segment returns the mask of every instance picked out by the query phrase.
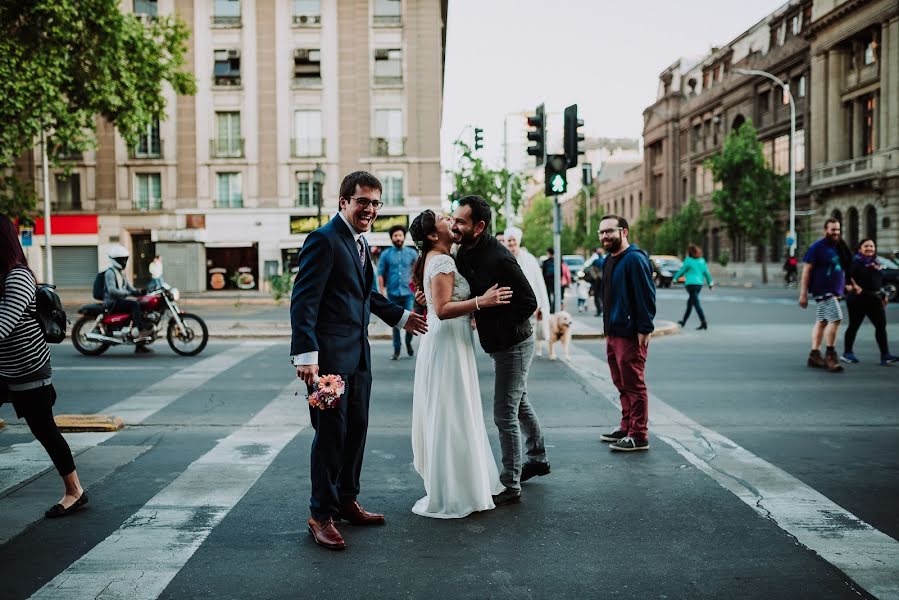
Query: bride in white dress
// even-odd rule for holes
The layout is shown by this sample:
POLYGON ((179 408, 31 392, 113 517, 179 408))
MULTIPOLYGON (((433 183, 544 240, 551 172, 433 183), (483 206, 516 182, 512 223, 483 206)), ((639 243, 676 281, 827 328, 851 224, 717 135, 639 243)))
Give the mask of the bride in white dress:
POLYGON ((472 332, 469 320, 470 313, 510 302, 511 289, 494 286, 482 296, 472 299, 468 282, 457 270, 450 252, 454 237, 450 227, 453 219, 426 210, 413 221, 409 231, 421 253, 412 278, 423 290, 427 303, 428 333, 422 338, 417 356, 414 382, 412 440, 415 469, 423 479, 426 495, 414 504, 413 512, 422 516, 445 519, 465 517, 473 512, 494 509, 492 495, 503 491, 484 423, 472 332))

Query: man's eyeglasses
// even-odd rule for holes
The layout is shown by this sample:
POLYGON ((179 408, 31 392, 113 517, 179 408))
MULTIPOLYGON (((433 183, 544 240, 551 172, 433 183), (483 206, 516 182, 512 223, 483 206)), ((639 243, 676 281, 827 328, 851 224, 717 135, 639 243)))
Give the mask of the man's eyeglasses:
POLYGON ((384 204, 379 200, 373 200, 366 197, 361 197, 351 196, 349 200, 355 200, 358 206, 364 209, 370 206, 376 210, 380 209, 384 204))
POLYGON ((621 227, 616 227, 614 228, 598 230, 598 232, 597 232, 599 236, 606 236, 614 234, 616 232, 622 231, 625 228, 621 227))

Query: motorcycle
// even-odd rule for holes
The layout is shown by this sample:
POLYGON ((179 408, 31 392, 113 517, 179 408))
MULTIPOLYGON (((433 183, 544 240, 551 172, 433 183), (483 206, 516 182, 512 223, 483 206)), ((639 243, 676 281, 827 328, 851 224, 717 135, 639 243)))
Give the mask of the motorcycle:
POLYGON ((196 356, 207 346, 209 336, 206 324, 199 316, 181 310, 177 303, 180 296, 178 289, 164 285, 137 298, 142 310, 145 322, 153 327, 150 331, 139 332, 133 327, 131 314, 106 312, 102 303, 84 304, 77 311, 81 316, 72 327, 71 336, 74 347, 83 354, 97 357, 111 347, 121 345, 151 344, 162 334, 163 324, 167 322, 166 338, 173 351, 182 356, 196 356), (167 321, 163 318, 170 315, 167 321))

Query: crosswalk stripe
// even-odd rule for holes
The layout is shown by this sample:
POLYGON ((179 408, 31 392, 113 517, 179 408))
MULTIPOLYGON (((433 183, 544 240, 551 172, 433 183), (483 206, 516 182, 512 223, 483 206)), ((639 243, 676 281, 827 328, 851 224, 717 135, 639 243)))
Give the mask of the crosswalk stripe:
MULTIPOLYGON (((751 453, 728 438, 695 422, 652 394, 650 400, 651 425, 658 439, 669 445, 692 464, 740 499, 763 517, 770 520, 805 546, 842 571, 873 596, 883 599, 899 599, 899 542, 881 532, 781 469, 751 453)), ((570 366, 588 385, 620 409, 619 394, 611 380, 607 363, 574 346, 571 352, 570 366)))
POLYGON ((299 380, 295 380, 249 422, 222 440, 211 450, 195 461, 171 483, 122 524, 119 529, 84 555, 33 595, 35 599, 67 600, 103 598, 154 599, 159 596, 213 530, 250 489, 288 443, 296 437, 308 423, 308 414, 295 394, 299 380))
MULTIPOLYGON (((250 343, 239 345, 198 362, 144 389, 124 400, 108 407, 99 412, 122 417, 127 425, 139 424, 158 411, 191 392, 221 373, 273 345, 273 343, 250 343)), ((13 445, 0 451, 0 498, 52 467, 44 448, 36 441, 13 445)), ((117 432, 102 433, 85 433, 63 434, 75 454, 100 444, 114 436, 117 432)))

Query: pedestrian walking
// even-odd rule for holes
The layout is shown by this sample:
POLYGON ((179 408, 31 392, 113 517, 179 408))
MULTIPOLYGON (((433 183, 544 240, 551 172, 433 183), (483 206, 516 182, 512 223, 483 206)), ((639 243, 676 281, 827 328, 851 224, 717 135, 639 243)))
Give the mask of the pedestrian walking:
POLYGON ((591 285, 586 280, 582 279, 577 282, 576 287, 577 309, 578 313, 584 312, 588 310, 587 305, 587 301, 589 298, 591 285))
POLYGON ((602 275, 602 271, 605 259, 605 255, 601 247, 597 247, 593 251, 592 261, 585 273, 585 278, 591 285, 591 293, 593 294, 595 311, 595 317, 601 317, 603 312, 602 303, 602 296, 600 288, 602 275))
POLYGON ((51 356, 40 325, 35 317, 37 285, 35 277, 29 267, 14 226, 9 219, 0 216, 0 404, 11 402, 18 418, 25 420, 32 433, 45 449, 63 481, 64 491, 62 498, 44 513, 47 518, 68 516, 87 504, 88 497, 79 480, 71 450, 55 423, 52 410, 57 396, 52 380, 51 356))
POLYGON ((652 269, 646 253, 628 241, 628 223, 624 218, 614 215, 606 215, 600 222, 599 236, 607 255, 605 262, 601 288, 604 309, 603 318, 608 364, 613 382, 619 392, 622 414, 620 425, 613 432, 601 436, 601 441, 612 442, 610 449, 614 451, 637 451, 649 449, 648 432, 648 395, 644 375, 650 337, 654 329, 655 305, 655 289, 652 279, 652 269))
MULTIPOLYGON (((414 293, 410 287, 412 276, 412 268, 419 254, 412 248, 404 245, 407 232, 406 228, 400 225, 395 225, 389 229, 392 246, 383 251, 378 266, 378 281, 381 291, 389 301, 409 311, 413 311, 414 293)), ((393 351, 392 360, 398 360, 401 352, 401 335, 399 327, 393 327, 393 351)), ((414 353, 412 345, 413 334, 409 331, 405 332, 405 342, 407 353, 410 358, 414 353)))
POLYGON ((560 291, 561 297, 559 300, 560 310, 565 310, 565 299, 568 289, 572 284, 573 280, 570 269, 564 261, 560 261, 560 268, 561 272, 560 279, 560 291))
POLYGON ((859 361, 853 351, 854 343, 858 331, 866 316, 875 328, 875 337, 880 353, 880 365, 885 366, 899 361, 899 357, 892 355, 889 351, 886 327, 886 307, 889 299, 883 290, 882 273, 882 266, 877 257, 875 242, 871 239, 862 239, 850 268, 849 275, 856 293, 848 294, 846 302, 849 314, 849 324, 845 334, 842 360, 848 363, 858 363, 859 361))
POLYGON ((694 307, 701 323, 697 330, 707 330, 707 321, 699 299, 704 283, 708 283, 710 290, 715 286, 706 262, 702 255, 701 249, 697 245, 689 244, 686 256, 682 266, 671 279, 675 282, 683 275, 685 279, 685 287, 688 293, 688 299, 685 313, 683 319, 677 322, 680 326, 684 327, 694 307))
POLYGON ((555 294, 554 279, 555 275, 554 252, 554 248, 547 248, 547 257, 542 263, 542 272, 545 286, 547 291, 551 313, 555 313, 557 309, 555 294))
POLYGON ((845 270, 849 265, 849 253, 841 239, 841 225, 836 219, 828 218, 824 225, 824 237, 811 244, 803 259, 804 263, 800 285, 799 306, 804 309, 808 307, 808 294, 812 295, 816 302, 816 322, 812 330, 811 349, 807 362, 810 368, 823 368, 834 373, 844 371, 835 350, 835 343, 843 316, 840 300, 846 290, 845 270), (820 350, 823 339, 826 344, 826 352, 822 358, 820 350))
POLYGON ((536 356, 542 356, 542 347, 544 342, 548 343, 550 336, 549 325, 550 303, 546 286, 541 273, 541 266, 537 258, 520 244, 523 237, 523 231, 516 227, 509 227, 503 233, 504 244, 516 259, 522 271, 531 287, 537 301, 537 309, 530 318, 531 326, 535 333, 536 343, 536 356))

